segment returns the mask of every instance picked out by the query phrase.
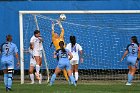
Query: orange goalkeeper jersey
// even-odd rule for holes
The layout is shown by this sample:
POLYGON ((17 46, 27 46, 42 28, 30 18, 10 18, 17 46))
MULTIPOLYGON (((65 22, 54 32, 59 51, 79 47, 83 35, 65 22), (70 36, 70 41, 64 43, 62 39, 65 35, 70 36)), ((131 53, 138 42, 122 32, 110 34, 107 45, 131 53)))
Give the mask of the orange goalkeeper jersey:
POLYGON ((60 49, 59 43, 60 41, 64 41, 64 28, 63 30, 62 28, 61 33, 59 38, 55 38, 55 35, 53 30, 52 33, 52 41, 54 45, 56 50, 60 49))

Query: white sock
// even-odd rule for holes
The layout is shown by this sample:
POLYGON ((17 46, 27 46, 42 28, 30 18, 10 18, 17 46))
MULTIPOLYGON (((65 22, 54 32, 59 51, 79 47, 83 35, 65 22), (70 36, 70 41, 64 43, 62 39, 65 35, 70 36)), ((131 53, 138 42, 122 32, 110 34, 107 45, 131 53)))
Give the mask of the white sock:
POLYGON ((34 81, 34 74, 30 74, 30 78, 33 83, 34 81))
POLYGON ((72 75, 73 77, 73 72, 72 75))
POLYGON ((78 77, 78 72, 75 72, 75 79, 77 82, 79 75, 78 77))
POLYGON ((40 76, 39 84, 43 83, 42 82, 42 74, 39 74, 40 76))
POLYGON ((39 75, 40 70, 40 66, 38 65, 36 65, 36 71, 39 75))

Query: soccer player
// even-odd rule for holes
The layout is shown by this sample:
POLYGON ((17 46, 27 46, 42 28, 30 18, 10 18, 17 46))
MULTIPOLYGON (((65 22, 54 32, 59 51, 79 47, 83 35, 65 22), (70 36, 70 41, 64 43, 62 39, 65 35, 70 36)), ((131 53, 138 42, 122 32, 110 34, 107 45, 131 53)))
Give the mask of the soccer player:
MULTIPOLYGON (((30 53, 30 63, 29 74, 31 81, 30 85, 31 84, 32 84, 36 83, 34 81, 34 72, 33 74, 34 70, 34 69, 36 65, 36 61, 34 56, 33 55, 33 48, 31 44, 30 45, 30 46, 28 50, 24 50, 25 53, 30 53)), ((42 74, 39 74, 40 76, 39 84, 43 83, 42 82, 42 74)))
POLYGON ((66 68, 67 72, 68 72, 68 76, 69 76, 71 82, 76 86, 75 80, 73 76, 72 75, 70 61, 69 60, 71 60, 73 56, 72 55, 68 50, 64 48, 64 42, 62 41, 59 42, 60 49, 54 52, 54 58, 55 58, 59 57, 58 64, 53 75, 52 76, 50 81, 50 85, 53 85, 54 82, 57 74, 59 74, 62 69, 66 68), (70 57, 68 60, 68 56, 70 56, 70 57))
POLYGON ((82 51, 82 46, 81 48, 80 44, 76 43, 76 37, 74 36, 70 36, 70 42, 71 43, 67 44, 66 49, 67 49, 72 53, 73 57, 70 61, 70 63, 72 66, 72 76, 74 72, 75 76, 76 83, 77 83, 79 75, 78 76, 78 71, 79 57, 79 53, 77 52, 80 52, 80 60, 81 64, 83 61, 83 57, 82 56, 83 52, 82 51))
POLYGON ((128 55, 127 58, 127 63, 129 71, 128 74, 128 80, 126 84, 127 85, 131 85, 132 83, 132 81, 134 77, 137 67, 138 63, 137 56, 138 58, 138 44, 139 46, 137 39, 137 37, 136 36, 132 36, 131 39, 131 44, 128 45, 124 54, 121 59, 122 62, 123 60, 126 56, 127 55, 128 55))
POLYGON ((39 30, 35 30, 34 33, 35 34, 31 37, 30 42, 31 45, 33 49, 33 55, 35 59, 36 63, 36 73, 35 74, 37 79, 40 80, 40 67, 42 63, 42 55, 43 45, 42 44, 43 40, 40 35, 40 31, 39 30))
MULTIPOLYGON (((60 36, 56 33, 54 31, 54 27, 55 25, 52 21, 52 39, 53 45, 54 45, 56 50, 60 49, 59 42, 62 41, 64 42, 64 30, 60 21, 57 21, 61 29, 61 33, 60 36)), ((63 68, 63 73, 67 81, 69 82, 69 77, 68 79, 67 71, 64 69, 63 68)), ((65 48, 65 45, 64 46, 65 48)))
POLYGON ((18 51, 17 46, 13 43, 12 42, 12 36, 11 35, 7 35, 6 38, 6 42, 1 45, 1 51, 2 55, 1 60, 1 64, 4 74, 4 82, 6 89, 6 91, 11 91, 12 83, 13 76, 14 64, 14 55, 16 57, 17 61, 17 66, 19 66, 20 62, 18 55, 18 51))

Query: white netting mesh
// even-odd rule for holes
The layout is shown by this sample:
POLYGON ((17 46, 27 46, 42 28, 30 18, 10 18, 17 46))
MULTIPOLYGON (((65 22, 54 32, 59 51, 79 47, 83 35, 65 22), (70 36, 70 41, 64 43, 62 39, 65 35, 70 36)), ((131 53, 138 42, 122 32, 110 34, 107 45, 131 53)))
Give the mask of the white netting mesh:
MULTIPOLYGON (((140 14, 131 14, 127 13, 129 14, 66 14, 67 19, 61 24, 63 25, 65 32, 64 36, 66 44, 67 43, 69 43, 69 36, 71 35, 75 35, 77 39, 77 43, 78 43, 83 47, 84 55, 84 63, 79 65, 80 78, 81 80, 104 79, 109 79, 114 80, 118 79, 123 80, 127 78, 127 66, 125 63, 126 59, 121 63, 120 64, 120 59, 123 54, 127 44, 129 44, 131 35, 132 36, 137 36, 139 39, 140 31, 140 14)), ((47 57, 50 73, 51 75, 53 71, 53 70, 57 65, 56 61, 53 57, 54 47, 50 48, 51 38, 51 23, 52 19, 54 21, 59 18, 59 14, 40 14, 36 15, 41 34, 44 40, 44 41, 43 45, 46 53, 46 59, 47 57)), ((26 14, 23 16, 23 20, 24 44, 24 49, 27 49, 29 46, 30 39, 33 34, 34 30, 36 29, 36 25, 34 21, 34 16, 31 14, 26 14)), ((25 69, 29 69, 29 57, 26 53, 24 56, 25 64, 25 69)), ((59 33, 60 35, 60 29, 58 25, 56 25, 55 28, 55 32, 59 33)), ((43 64, 41 69, 45 69, 45 65, 43 64)), ((60 75, 61 78, 64 75, 60 75)))

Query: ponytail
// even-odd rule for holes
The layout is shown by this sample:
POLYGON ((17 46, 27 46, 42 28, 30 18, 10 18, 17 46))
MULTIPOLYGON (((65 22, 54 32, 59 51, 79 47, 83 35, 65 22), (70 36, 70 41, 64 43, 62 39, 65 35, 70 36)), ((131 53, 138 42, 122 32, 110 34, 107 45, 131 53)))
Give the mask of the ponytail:
POLYGON ((60 49, 61 49, 63 53, 67 51, 65 49, 64 46, 64 42, 62 41, 59 42, 60 49))
POLYGON ((75 36, 70 36, 70 41, 72 45, 73 48, 76 43, 76 39, 75 36))

